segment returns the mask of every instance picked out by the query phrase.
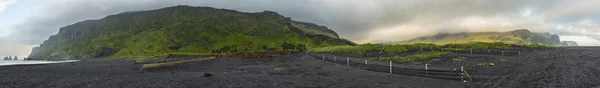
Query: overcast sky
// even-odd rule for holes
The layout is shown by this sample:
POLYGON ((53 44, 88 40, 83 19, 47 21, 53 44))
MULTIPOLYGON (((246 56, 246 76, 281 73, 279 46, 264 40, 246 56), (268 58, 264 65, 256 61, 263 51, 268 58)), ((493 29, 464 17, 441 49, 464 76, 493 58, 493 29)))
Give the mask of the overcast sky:
POLYGON ((309 22, 326 26, 335 31, 342 37, 360 43, 371 43, 401 41, 417 37, 434 35, 441 33, 507 31, 519 29, 528 29, 535 32, 547 32, 560 35, 562 40, 576 41, 582 45, 600 45, 600 26, 598 22, 600 18, 600 0, 0 0, 0 50, 0 56, 17 55, 23 57, 28 55, 32 47, 37 46, 50 36, 57 33, 60 28, 80 21, 92 19, 99 19, 108 15, 116 14, 127 11, 149 10, 178 5, 203 6, 230 9, 246 12, 261 12, 265 10, 275 11, 294 20, 309 22))

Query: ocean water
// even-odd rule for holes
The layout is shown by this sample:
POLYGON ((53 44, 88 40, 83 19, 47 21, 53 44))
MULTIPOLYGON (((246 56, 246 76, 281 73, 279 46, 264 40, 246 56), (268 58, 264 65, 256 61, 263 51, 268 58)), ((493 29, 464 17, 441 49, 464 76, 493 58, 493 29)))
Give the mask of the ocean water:
POLYGON ((74 60, 58 61, 49 61, 33 60, 0 60, 0 66, 17 65, 24 65, 41 64, 45 64, 58 63, 75 62, 80 61, 78 60, 74 60))

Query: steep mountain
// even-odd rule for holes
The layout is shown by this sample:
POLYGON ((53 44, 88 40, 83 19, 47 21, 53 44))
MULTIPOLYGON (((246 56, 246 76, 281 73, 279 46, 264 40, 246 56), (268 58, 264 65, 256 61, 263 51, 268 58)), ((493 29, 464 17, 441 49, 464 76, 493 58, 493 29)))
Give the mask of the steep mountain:
POLYGON ((525 29, 518 30, 506 32, 491 32, 469 33, 446 34, 439 34, 435 36, 422 37, 409 40, 397 43, 421 43, 444 44, 459 43, 480 42, 500 42, 516 44, 539 44, 550 45, 554 46, 561 45, 560 39, 558 35, 552 35, 548 33, 534 33, 529 31, 525 29))
POLYGON ((99 58, 122 59, 142 59, 176 53, 177 54, 194 54, 236 52, 271 51, 282 50, 303 50, 307 48, 313 47, 337 45, 354 45, 354 43, 345 39, 339 38, 338 34, 326 27, 304 22, 293 21, 275 12, 267 11, 256 13, 247 13, 230 10, 207 7, 176 6, 147 11, 127 12, 109 16, 96 20, 88 20, 60 28, 59 33, 51 36, 41 44, 39 48, 34 48, 29 58, 34 59, 82 59, 99 58))
POLYGON ((562 44, 562 46, 579 46, 578 43, 577 43, 573 41, 564 41, 560 44, 562 44))

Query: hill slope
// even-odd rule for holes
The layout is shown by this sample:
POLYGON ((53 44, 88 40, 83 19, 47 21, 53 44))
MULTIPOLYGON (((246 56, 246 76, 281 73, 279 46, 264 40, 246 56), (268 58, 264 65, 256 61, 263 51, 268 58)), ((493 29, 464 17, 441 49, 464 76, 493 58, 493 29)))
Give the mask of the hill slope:
POLYGON ((444 44, 459 43, 480 42, 501 42, 515 44, 540 44, 556 46, 557 45, 561 45, 561 43, 558 35, 552 35, 548 33, 533 33, 525 29, 521 29, 513 31, 505 32, 492 32, 470 33, 447 34, 439 34, 435 36, 423 37, 418 38, 398 43, 421 43, 444 44))
POLYGON ((106 57, 116 59, 141 59, 175 53, 194 54, 232 52, 261 51, 270 50, 303 50, 310 47, 337 45, 353 45, 353 42, 339 38, 335 32, 323 26, 319 26, 311 23, 293 21, 274 12, 268 11, 257 13, 245 13, 232 10, 218 9, 206 7, 174 6, 150 11, 128 12, 110 16, 97 20, 88 20, 61 28, 58 34, 50 36, 48 40, 44 41, 38 48, 34 48, 29 58, 34 59, 72 59, 95 58, 106 57))

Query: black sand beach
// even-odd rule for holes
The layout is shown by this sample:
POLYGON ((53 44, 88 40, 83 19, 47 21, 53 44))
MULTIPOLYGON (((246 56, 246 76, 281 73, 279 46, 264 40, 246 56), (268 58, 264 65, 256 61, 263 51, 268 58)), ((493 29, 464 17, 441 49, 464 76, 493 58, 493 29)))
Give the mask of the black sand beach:
POLYGON ((544 50, 536 50, 536 51, 523 54, 523 56, 511 58, 505 62, 499 64, 490 70, 489 68, 479 68, 475 75, 487 78, 469 84, 468 87, 479 88, 492 88, 496 87, 503 88, 530 88, 534 87, 539 88, 595 88, 600 87, 600 55, 597 53, 600 52, 600 47, 566 47, 568 48, 563 48, 544 50))
MULTIPOLYGON (((0 88, 29 88, 33 87, 42 88, 96 87, 126 88, 139 87, 170 88, 174 87, 179 88, 183 87, 200 88, 244 87, 257 88, 286 88, 309 87, 332 87, 336 88, 345 87, 374 88, 462 88, 466 87, 479 88, 487 88, 502 87, 515 88, 544 87, 577 88, 600 87, 600 56, 595 52, 600 52, 600 47, 568 47, 564 48, 529 51, 517 56, 503 56, 479 54, 475 55, 463 54, 453 54, 449 56, 467 56, 467 70, 474 77, 473 81, 464 83, 456 80, 438 79, 433 78, 376 72, 328 62, 303 54, 292 54, 277 56, 268 60, 251 60, 236 58, 226 58, 220 57, 209 60, 179 65, 167 68, 154 69, 145 71, 140 71, 141 64, 136 64, 126 61, 116 61, 90 60, 71 63, 24 66, 6 66, 0 67, 0 88), (487 62, 497 62, 493 68, 486 66, 478 66, 473 64, 487 62)), ((438 66, 451 66, 448 60, 436 60, 428 62, 438 66)))
POLYGON ((326 62, 318 60, 307 55, 299 54, 291 54, 276 57, 271 60, 263 61, 247 61, 236 58, 218 58, 206 61, 190 63, 169 68, 141 72, 139 69, 141 65, 125 61, 110 61, 94 60, 82 61, 74 63, 68 63, 26 66, 20 66, 0 67, 0 87, 5 88, 29 88, 33 87, 42 88, 95 87, 125 88, 142 87, 165 88, 179 88, 183 87, 196 88, 248 87, 253 88, 286 88, 309 87, 337 87, 384 88, 456 88, 465 87, 465 83, 460 81, 401 75, 369 71, 326 62), (213 76, 206 77, 204 73, 209 73, 213 76))

